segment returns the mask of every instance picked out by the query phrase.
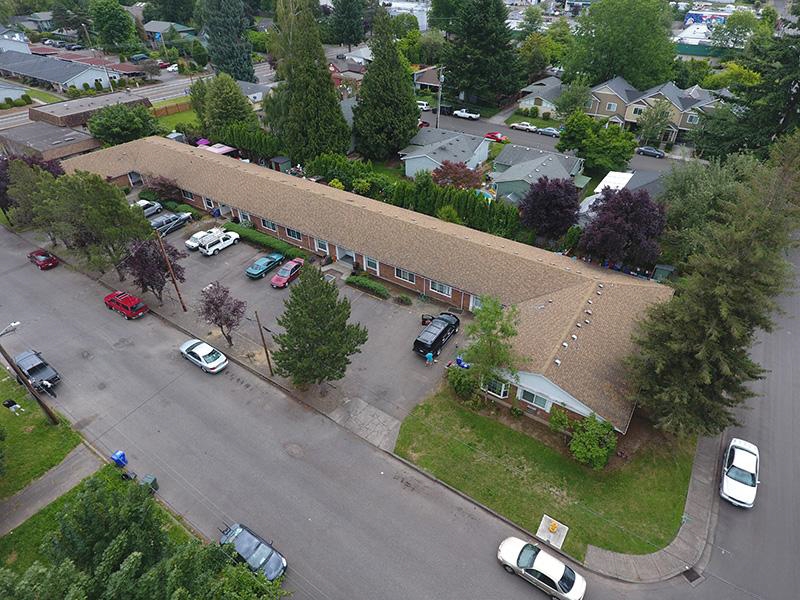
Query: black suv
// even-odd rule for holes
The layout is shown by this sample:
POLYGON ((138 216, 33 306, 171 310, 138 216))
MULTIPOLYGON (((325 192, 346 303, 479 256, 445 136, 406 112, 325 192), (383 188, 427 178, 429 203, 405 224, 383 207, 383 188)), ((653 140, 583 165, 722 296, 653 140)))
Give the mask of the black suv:
POLYGON ((435 356, 439 356, 441 350, 445 344, 453 335, 459 331, 460 321, 458 317, 450 313, 444 312, 432 320, 414 341, 413 350, 424 357, 429 351, 435 356))
POLYGON ((163 237, 169 233, 182 227, 193 218, 190 212, 184 212, 184 213, 160 215, 152 218, 149 221, 151 226, 163 237))
POLYGON ((29 350, 15 356, 14 361, 16 365, 22 372, 28 380, 32 387, 39 389, 46 387, 52 387, 60 381, 60 376, 56 370, 52 367, 42 358, 40 353, 33 350, 29 350))

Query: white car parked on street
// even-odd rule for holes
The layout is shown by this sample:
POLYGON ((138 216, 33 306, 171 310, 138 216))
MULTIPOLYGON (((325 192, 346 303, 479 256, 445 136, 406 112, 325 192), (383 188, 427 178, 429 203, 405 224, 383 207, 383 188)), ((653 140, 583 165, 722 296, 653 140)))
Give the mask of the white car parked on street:
POLYGON ((470 120, 477 120, 481 117, 479 113, 473 112, 466 108, 462 108, 453 112, 453 116, 470 120))
POLYGON ((543 591, 551 598, 558 600, 583 600, 586 592, 586 582, 584 578, 560 560, 540 549, 539 545, 530 543, 515 537, 508 537, 500 545, 497 552, 497 559, 507 572, 518 575, 543 591))
POLYGON ((180 351, 183 357, 202 369, 205 373, 217 373, 224 369, 228 364, 228 360, 226 356, 218 350, 203 341, 196 339, 190 339, 180 346, 180 351))
POLYGON ((534 125, 528 122, 522 121, 523 122, 518 122, 510 124, 510 128, 535 133, 538 131, 538 128, 534 125))
POLYGON ((750 508, 754 505, 759 479, 760 456, 757 446, 742 439, 732 438, 723 458, 722 475, 720 487, 720 494, 722 498, 739 507, 750 508))

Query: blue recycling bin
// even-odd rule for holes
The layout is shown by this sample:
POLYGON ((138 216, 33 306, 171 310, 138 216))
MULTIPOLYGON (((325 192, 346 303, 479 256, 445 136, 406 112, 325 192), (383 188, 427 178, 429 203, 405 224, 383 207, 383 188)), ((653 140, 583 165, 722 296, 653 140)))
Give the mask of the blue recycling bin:
POLYGON ((118 467, 122 468, 126 466, 128 462, 124 451, 119 450, 111 455, 111 459, 115 464, 118 467))

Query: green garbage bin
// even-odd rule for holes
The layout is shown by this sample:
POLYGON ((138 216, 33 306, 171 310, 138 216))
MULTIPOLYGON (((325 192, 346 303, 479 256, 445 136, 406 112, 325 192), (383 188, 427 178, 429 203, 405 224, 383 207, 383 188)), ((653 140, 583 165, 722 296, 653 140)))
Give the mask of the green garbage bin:
POLYGON ((140 481, 140 485, 147 486, 152 494, 159 489, 157 479, 154 475, 150 474, 146 474, 140 481))

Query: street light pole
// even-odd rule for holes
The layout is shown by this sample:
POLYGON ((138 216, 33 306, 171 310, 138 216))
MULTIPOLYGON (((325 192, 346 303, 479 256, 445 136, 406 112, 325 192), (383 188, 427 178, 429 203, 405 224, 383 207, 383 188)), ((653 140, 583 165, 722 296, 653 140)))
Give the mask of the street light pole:
POLYGON ((441 104, 442 91, 444 80, 444 66, 441 65, 439 75, 439 84, 437 106, 436 125, 437 130, 440 124, 441 104))
POLYGON ((274 374, 269 350, 266 343, 265 338, 259 317, 258 312, 254 311, 258 327, 262 342, 264 348, 269 370, 270 376, 274 376, 274 374))

